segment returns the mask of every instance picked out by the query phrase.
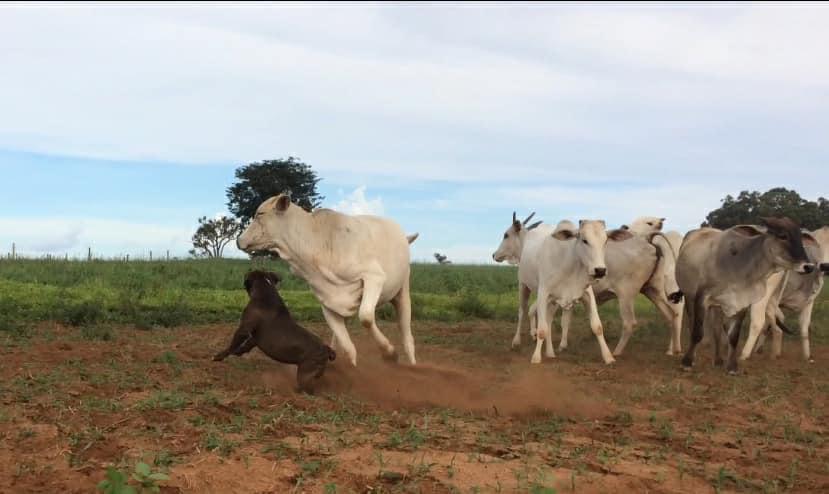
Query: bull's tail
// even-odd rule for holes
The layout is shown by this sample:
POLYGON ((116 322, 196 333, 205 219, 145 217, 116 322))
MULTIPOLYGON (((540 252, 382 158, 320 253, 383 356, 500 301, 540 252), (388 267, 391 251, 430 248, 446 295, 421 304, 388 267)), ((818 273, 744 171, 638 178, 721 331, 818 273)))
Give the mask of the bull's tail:
POLYGON ((419 234, 420 233, 413 233, 415 234, 407 235, 406 237, 409 244, 411 244, 418 238, 419 234))
POLYGON ((328 360, 330 361, 334 361, 336 358, 336 352, 330 347, 326 346, 326 348, 328 352, 328 360))

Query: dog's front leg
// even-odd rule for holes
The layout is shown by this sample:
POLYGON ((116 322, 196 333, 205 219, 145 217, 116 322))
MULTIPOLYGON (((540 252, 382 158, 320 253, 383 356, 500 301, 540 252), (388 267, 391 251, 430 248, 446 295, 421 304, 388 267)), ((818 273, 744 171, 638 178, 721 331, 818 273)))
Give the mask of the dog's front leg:
POLYGON ((240 327, 234 334, 230 345, 224 350, 213 357, 213 361, 220 361, 224 359, 229 355, 233 355, 240 356, 250 351, 256 347, 256 343, 253 332, 250 328, 240 327))

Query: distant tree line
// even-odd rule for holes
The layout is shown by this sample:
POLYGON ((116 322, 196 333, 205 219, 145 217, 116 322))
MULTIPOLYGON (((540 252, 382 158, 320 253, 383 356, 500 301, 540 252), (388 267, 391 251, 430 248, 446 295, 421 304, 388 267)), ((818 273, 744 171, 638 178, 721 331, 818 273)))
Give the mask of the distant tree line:
POLYGON ((803 198, 794 190, 778 187, 762 193, 758 191, 743 191, 735 198, 728 194, 722 201, 722 205, 708 214, 702 226, 709 226, 722 229, 728 228, 740 224, 760 224, 760 218, 766 216, 786 216, 799 223, 802 228, 813 230, 829 224, 829 200, 821 197, 814 201, 810 201, 803 198))

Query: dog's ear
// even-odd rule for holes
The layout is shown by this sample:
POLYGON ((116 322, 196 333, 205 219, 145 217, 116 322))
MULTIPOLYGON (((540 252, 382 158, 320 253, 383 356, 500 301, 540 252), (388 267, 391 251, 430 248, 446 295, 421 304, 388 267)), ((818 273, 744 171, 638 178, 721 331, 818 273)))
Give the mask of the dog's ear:
POLYGON ((277 285, 281 282, 281 278, 277 273, 273 272, 268 272, 267 274, 267 278, 272 282, 275 287, 277 285))
POLYGON ((249 294, 252 288, 252 282, 247 276, 244 281, 244 287, 249 294))

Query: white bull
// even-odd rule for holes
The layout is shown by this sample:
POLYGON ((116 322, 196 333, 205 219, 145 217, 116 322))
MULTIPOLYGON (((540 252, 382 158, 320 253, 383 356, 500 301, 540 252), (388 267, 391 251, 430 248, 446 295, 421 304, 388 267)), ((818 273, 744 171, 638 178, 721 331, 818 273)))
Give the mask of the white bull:
POLYGON ((357 314, 361 323, 374 337, 386 358, 396 359, 396 350, 376 326, 375 311, 378 304, 391 302, 397 313, 405 353, 411 364, 416 364, 414 342, 411 330, 411 307, 409 287, 410 269, 409 244, 415 240, 417 233, 407 237, 398 224, 388 219, 366 215, 351 216, 327 209, 319 209, 311 213, 291 203, 289 196, 282 194, 264 201, 259 207, 253 220, 236 242, 238 247, 245 252, 262 251, 275 252, 289 264, 292 272, 305 280, 322 306, 323 315, 333 333, 332 344, 337 342, 356 367, 356 350, 345 325, 345 318, 357 314))

